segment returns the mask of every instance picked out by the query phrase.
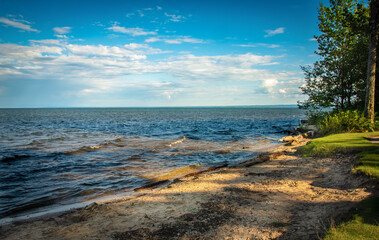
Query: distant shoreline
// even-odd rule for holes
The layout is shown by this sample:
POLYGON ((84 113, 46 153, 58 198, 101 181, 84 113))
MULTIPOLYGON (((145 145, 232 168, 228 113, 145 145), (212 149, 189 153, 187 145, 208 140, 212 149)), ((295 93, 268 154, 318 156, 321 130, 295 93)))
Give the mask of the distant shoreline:
POLYGON ((297 108, 299 107, 295 104, 293 105, 289 104, 291 105, 249 105, 217 106, 139 106, 117 107, 0 107, 0 110, 7 109, 176 109, 174 108, 183 109, 194 109, 198 108, 200 109, 205 108, 203 109, 216 108, 297 108))

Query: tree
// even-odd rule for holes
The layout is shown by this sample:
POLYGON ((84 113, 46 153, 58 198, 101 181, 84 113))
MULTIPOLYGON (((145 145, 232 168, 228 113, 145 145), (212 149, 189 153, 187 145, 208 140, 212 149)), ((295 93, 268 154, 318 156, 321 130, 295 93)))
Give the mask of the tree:
POLYGON ((299 107, 314 110, 331 107, 335 109, 360 108, 364 107, 365 91, 365 84, 367 64, 368 40, 367 36, 368 8, 364 4, 359 4, 357 0, 330 0, 330 7, 320 4, 319 13, 319 28, 322 34, 315 37, 318 43, 318 49, 315 53, 320 56, 320 60, 314 63, 313 66, 303 66, 301 67, 305 75, 306 84, 301 89, 303 93, 309 97, 305 102, 299 102, 299 107))
POLYGON ((370 30, 369 39, 370 39, 369 44, 368 64, 367 71, 366 89, 365 108, 365 116, 370 119, 371 123, 374 123, 375 109, 375 82, 377 54, 378 30, 378 23, 379 25, 378 16, 378 10, 379 8, 377 0, 371 0, 370 5, 370 17, 369 32, 370 30))

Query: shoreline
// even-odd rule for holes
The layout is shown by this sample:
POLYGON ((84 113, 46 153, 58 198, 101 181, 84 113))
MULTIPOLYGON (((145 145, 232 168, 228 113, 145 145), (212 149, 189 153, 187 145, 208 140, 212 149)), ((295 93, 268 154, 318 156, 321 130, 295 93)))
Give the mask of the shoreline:
POLYGON ((219 168, 209 172, 180 178, 154 190, 142 188, 135 196, 91 205, 62 213, 57 213, 15 223, 1 227, 0 239, 55 239, 176 239, 273 239, 279 237, 286 239, 308 236, 309 239, 315 239, 320 234, 320 218, 322 223, 338 216, 363 199, 371 195, 370 191, 361 185, 367 181, 365 178, 354 176, 349 172, 355 156, 343 157, 347 159, 326 159, 302 158, 295 154, 296 148, 306 144, 309 140, 304 140, 293 146, 280 145, 256 158, 232 166, 219 168), (333 186, 337 183, 344 186, 333 186))
POLYGON ((139 192, 143 191, 156 191, 181 179, 199 174, 201 174, 214 171, 220 168, 235 166, 245 162, 249 162, 260 157, 262 155, 264 155, 284 144, 277 141, 270 141, 264 145, 260 144, 258 148, 254 148, 254 150, 257 154, 257 156, 251 159, 228 163, 211 164, 207 166, 193 165, 184 166, 167 171, 157 172, 149 174, 151 182, 145 184, 137 187, 131 188, 130 192, 124 192, 120 194, 102 195, 86 200, 69 204, 61 204, 43 207, 39 209, 32 210, 18 215, 6 217, 0 219, 0 227, 3 227, 13 223, 33 222, 33 221, 82 209, 94 203, 101 204, 105 204, 115 202, 128 200, 139 196, 139 192))

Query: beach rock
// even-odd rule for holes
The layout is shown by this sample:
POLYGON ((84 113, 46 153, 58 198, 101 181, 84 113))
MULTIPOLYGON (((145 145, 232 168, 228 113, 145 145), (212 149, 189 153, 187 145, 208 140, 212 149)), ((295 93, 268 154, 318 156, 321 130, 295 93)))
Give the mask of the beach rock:
POLYGON ((87 210, 91 210, 91 211, 95 209, 99 206, 95 201, 94 203, 92 203, 86 206, 85 209, 87 210))
POLYGON ((295 145, 302 141, 303 139, 303 135, 298 135, 296 136, 289 136, 281 138, 279 141, 284 142, 286 142, 291 145, 295 145))
POLYGON ((292 136, 288 136, 284 137, 278 140, 281 142, 290 142, 294 141, 294 138, 296 137, 292 136))

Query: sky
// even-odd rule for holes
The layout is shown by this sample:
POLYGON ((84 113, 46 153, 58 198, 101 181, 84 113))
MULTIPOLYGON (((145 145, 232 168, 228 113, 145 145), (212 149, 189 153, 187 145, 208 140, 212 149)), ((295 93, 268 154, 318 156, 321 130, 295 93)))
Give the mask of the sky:
POLYGON ((162 0, 52 1, 0 0, 0 108, 35 107, 147 107, 170 106, 219 106, 296 104, 298 100, 305 100, 299 88, 305 82, 300 66, 311 64, 319 59, 313 52, 318 49, 314 36, 320 35, 317 25, 317 10, 320 2, 326 4, 327 0, 273 0, 269 1, 255 0, 162 0))

